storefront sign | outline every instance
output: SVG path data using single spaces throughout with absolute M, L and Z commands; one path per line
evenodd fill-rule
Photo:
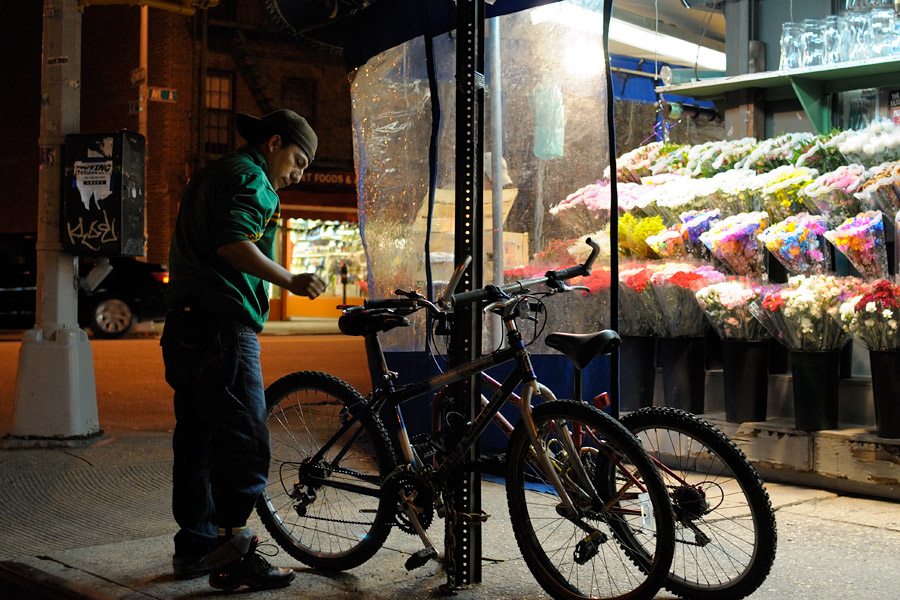
M 900 125 L 900 90 L 893 90 L 888 93 L 890 94 L 889 103 L 890 117 L 895 125 Z
M 314 188 L 318 191 L 327 192 L 344 192 L 351 191 L 355 193 L 355 187 L 356 181 L 354 172 L 340 171 L 314 172 L 306 171 L 301 181 L 300 186 L 304 188 Z

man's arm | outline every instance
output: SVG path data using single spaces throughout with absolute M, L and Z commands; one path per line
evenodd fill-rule
M 326 288 L 325 282 L 317 275 L 309 273 L 294 274 L 267 257 L 249 240 L 230 243 L 217 249 L 218 255 L 233 267 L 244 273 L 257 277 L 288 290 L 296 295 L 307 296 L 313 299 L 320 295 Z

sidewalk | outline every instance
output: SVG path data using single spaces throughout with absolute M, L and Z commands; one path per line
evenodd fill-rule
M 61 449 L 3 450 L 0 454 L 0 598 L 50 598 L 137 599 L 200 598 L 215 593 L 204 580 L 178 581 L 171 576 L 171 536 L 176 527 L 169 513 L 171 457 L 170 434 L 163 432 L 114 431 L 86 447 Z M 779 531 L 778 557 L 767 581 L 750 599 L 838 599 L 864 597 L 870 600 L 896 599 L 900 578 L 894 566 L 900 550 L 900 504 L 841 496 L 819 490 L 771 483 L 766 485 L 777 511 Z M 420 548 L 417 538 L 394 531 L 383 549 L 365 565 L 344 574 L 326 574 L 302 567 L 282 550 L 271 562 L 298 569 L 298 579 L 286 589 L 254 593 L 252 598 L 379 599 L 440 597 L 438 588 L 447 578 L 434 561 L 411 573 L 403 568 L 407 555 Z M 483 526 L 482 583 L 458 593 L 460 600 L 546 599 L 521 559 L 510 530 L 504 488 L 496 483 L 483 482 L 482 507 L 493 516 Z M 443 550 L 443 522 L 428 530 L 439 549 Z M 265 531 L 254 516 L 251 526 L 266 540 Z

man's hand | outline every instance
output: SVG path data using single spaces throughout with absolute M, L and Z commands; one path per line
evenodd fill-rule
M 288 287 L 289 291 L 296 295 L 305 296 L 314 299 L 324 292 L 326 288 L 326 284 L 324 280 L 316 274 L 310 273 L 302 273 L 298 274 L 292 274 L 290 283 Z
M 312 299 L 318 297 L 326 288 L 325 281 L 317 275 L 310 273 L 292 273 L 267 257 L 251 241 L 239 241 L 221 247 L 216 251 L 226 262 L 238 270 L 263 279 L 288 290 L 296 295 L 307 296 Z

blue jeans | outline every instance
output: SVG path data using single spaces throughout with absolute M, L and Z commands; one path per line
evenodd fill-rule
M 176 423 L 173 438 L 174 463 L 173 476 L 173 515 L 180 529 L 175 538 L 175 554 L 202 556 L 214 546 L 219 527 L 230 528 L 244 526 L 268 478 L 270 449 L 258 338 L 253 330 L 230 319 L 197 311 L 174 310 L 168 313 L 161 342 L 167 383 L 173 388 Z

